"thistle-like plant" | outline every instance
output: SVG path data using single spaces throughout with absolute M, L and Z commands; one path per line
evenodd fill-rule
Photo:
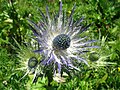
M 91 25 L 92 24 L 90 24 L 86 26 L 82 26 L 81 22 L 83 21 L 84 17 L 81 18 L 76 21 L 74 21 L 73 16 L 76 5 L 75 4 L 71 12 L 70 16 L 66 17 L 62 10 L 62 1 L 60 1 L 59 13 L 51 18 L 48 8 L 47 6 L 46 9 L 46 15 L 39 9 L 42 19 L 40 20 L 38 24 L 34 23 L 32 20 L 28 19 L 29 24 L 40 46 L 38 50 L 35 50 L 35 52 L 39 53 L 44 56 L 44 58 L 39 64 L 43 65 L 46 70 L 49 70 L 45 73 L 50 72 L 49 74 L 56 75 L 56 73 L 59 73 L 59 75 L 62 75 L 63 72 L 69 73 L 70 70 L 80 70 L 78 66 L 79 63 L 83 62 L 87 65 L 89 65 L 86 60 L 82 57 L 80 57 L 80 55 L 89 51 L 88 49 L 91 48 L 98 48 L 98 46 L 94 46 L 90 44 L 96 42 L 96 40 L 88 40 L 88 36 L 82 37 L 79 36 L 88 29 Z

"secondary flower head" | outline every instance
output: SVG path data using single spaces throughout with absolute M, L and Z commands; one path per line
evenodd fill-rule
M 16 48 L 15 46 L 14 48 L 17 52 L 17 57 L 18 57 L 20 61 L 19 62 L 19 66 L 20 64 L 19 68 L 16 69 L 19 70 L 26 72 L 25 73 L 20 79 L 21 80 L 25 77 L 30 74 L 32 74 L 33 78 L 32 83 L 33 81 L 33 83 L 37 81 L 35 81 L 37 76 L 38 75 L 39 75 L 43 72 L 40 72 L 40 70 L 39 65 L 40 67 L 39 62 L 41 58 L 42 57 L 38 54 L 36 54 L 33 52 L 33 48 L 35 49 L 37 47 L 33 47 L 36 45 L 37 44 L 31 41 L 31 43 L 27 44 L 25 45 L 27 46 L 21 46 L 15 39 L 16 45 L 19 47 Z M 39 67 L 39 71 L 38 69 Z
M 35 51 L 36 52 L 43 54 L 45 58 L 44 59 L 41 63 L 42 64 L 46 66 L 52 65 L 53 67 L 53 71 L 55 75 L 57 71 L 60 75 L 62 70 L 66 68 L 67 71 L 74 69 L 79 70 L 79 68 L 75 65 L 82 62 L 81 61 L 88 65 L 87 61 L 83 58 L 80 57 L 81 54 L 87 52 L 88 50 L 86 49 L 91 48 L 95 48 L 98 46 L 91 46 L 90 47 L 91 43 L 96 42 L 95 40 L 86 41 L 87 39 L 87 37 L 81 37 L 80 39 L 79 35 L 87 30 L 91 24 L 90 24 L 86 26 L 82 26 L 81 23 L 83 21 L 83 17 L 76 21 L 73 20 L 73 15 L 75 8 L 75 4 L 71 12 L 69 17 L 65 16 L 65 15 L 62 11 L 62 1 L 60 1 L 60 5 L 58 14 L 53 16 L 53 18 L 52 19 L 49 13 L 48 7 L 46 7 L 46 15 L 40 10 L 39 10 L 42 17 L 42 18 L 38 24 L 37 24 L 32 21 L 28 19 L 30 26 L 33 32 L 36 37 L 36 39 L 40 45 L 40 49 Z

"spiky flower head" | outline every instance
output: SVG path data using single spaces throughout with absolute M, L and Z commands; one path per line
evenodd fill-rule
M 38 72 L 38 70 L 39 65 L 38 65 L 40 61 L 41 57 L 41 55 L 37 54 L 36 55 L 33 51 L 33 47 L 34 49 L 36 48 L 32 46 L 36 46 L 36 43 L 31 41 L 31 43 L 27 44 L 25 45 L 27 46 L 21 46 L 15 39 L 15 42 L 18 47 L 17 48 L 13 46 L 14 48 L 17 52 L 17 57 L 18 57 L 20 61 L 19 60 L 19 64 L 20 66 L 16 69 L 19 70 L 23 71 L 26 73 L 19 79 L 21 80 L 26 76 L 29 74 L 32 74 L 33 75 L 33 79 L 32 82 L 34 82 Z M 39 74 L 40 73 L 42 72 L 39 72 Z M 40 71 L 40 67 L 39 69 Z
M 40 13 L 42 17 L 42 18 L 38 24 L 35 23 L 29 19 L 28 20 L 31 28 L 33 32 L 36 37 L 36 39 L 40 45 L 39 50 L 35 50 L 35 52 L 37 52 L 43 54 L 45 58 L 44 59 L 40 64 L 42 64 L 45 66 L 52 66 L 53 68 L 53 72 L 54 74 L 58 73 L 61 74 L 64 69 L 68 70 L 68 71 L 73 69 L 78 70 L 79 70 L 79 67 L 75 65 L 82 62 L 83 62 L 87 65 L 88 65 L 87 61 L 84 58 L 80 57 L 81 54 L 87 52 L 88 52 L 88 48 L 95 48 L 98 46 L 91 46 L 91 42 L 92 43 L 97 41 L 93 40 L 85 41 L 88 39 L 85 35 L 85 37 L 80 37 L 80 34 L 84 32 L 88 29 L 91 24 L 90 24 L 86 26 L 82 26 L 81 23 L 82 22 L 84 18 L 83 17 L 76 21 L 73 20 L 73 15 L 75 8 L 75 4 L 74 6 L 69 17 L 66 17 L 64 13 L 62 11 L 62 1 L 60 1 L 60 5 L 58 14 L 54 16 L 52 19 L 49 13 L 48 7 L 46 7 L 46 16 L 39 8 Z

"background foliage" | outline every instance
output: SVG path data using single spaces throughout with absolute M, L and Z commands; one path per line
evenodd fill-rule
M 85 19 L 86 23 L 95 23 L 91 26 L 89 35 L 90 33 L 92 37 L 93 38 L 99 40 L 99 44 L 101 47 L 101 49 L 97 51 L 100 55 L 99 59 L 106 62 L 116 63 L 114 64 L 106 64 L 105 66 L 99 67 L 94 67 L 94 64 L 93 65 L 92 67 L 86 67 L 85 65 L 81 72 L 78 72 L 78 75 L 74 75 L 71 80 L 69 77 L 65 83 L 58 83 L 54 81 L 51 83 L 51 87 L 46 84 L 48 83 L 47 78 L 39 78 L 38 82 L 35 84 L 37 85 L 31 84 L 31 79 L 32 75 L 26 77 L 22 80 L 21 81 L 19 80 L 23 75 L 26 72 L 22 71 L 16 69 L 19 68 L 19 58 L 15 55 L 17 54 L 16 50 L 12 46 L 17 46 L 14 40 L 14 39 L 22 46 L 20 47 L 25 47 L 26 43 L 30 43 L 32 35 L 31 31 L 28 26 L 26 19 L 26 18 L 30 18 L 37 22 L 38 22 L 41 17 L 40 17 L 38 9 L 39 7 L 45 14 L 45 9 L 46 5 L 48 5 L 50 9 L 50 13 L 51 13 L 58 10 L 59 3 L 58 0 L 0 0 L 0 90 L 30 90 L 28 89 L 37 90 L 119 90 L 120 88 L 120 34 L 120 0 L 63 0 L 63 8 L 68 15 L 70 14 L 70 11 L 76 1 L 76 8 L 74 16 L 74 20 L 76 20 L 82 16 L 85 16 Z M 91 63 L 96 63 L 96 61 L 90 61 L 90 63 L 93 62 Z M 92 58 L 95 58 L 94 54 Z

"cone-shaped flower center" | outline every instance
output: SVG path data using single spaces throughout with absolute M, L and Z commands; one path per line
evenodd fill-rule
M 38 62 L 38 60 L 34 57 L 33 57 L 29 59 L 28 63 L 28 67 L 31 68 L 35 68 L 37 66 Z
M 70 44 L 71 41 L 69 36 L 65 34 L 61 34 L 57 36 L 56 36 L 53 41 L 53 48 L 59 50 L 64 50 L 68 48 L 69 48 Z

